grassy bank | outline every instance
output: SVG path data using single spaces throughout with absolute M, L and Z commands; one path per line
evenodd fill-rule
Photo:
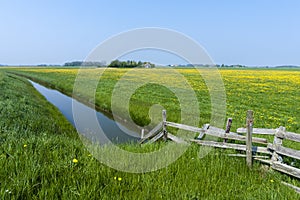
M 51 105 L 24 79 L 13 75 L 9 76 L 1 70 L 0 75 L 0 112 L 1 116 L 0 125 L 0 199 L 7 199 L 157 199 L 299 199 L 298 195 L 290 189 L 281 185 L 281 180 L 298 184 L 297 180 L 292 180 L 288 177 L 279 173 L 266 170 L 256 163 L 252 170 L 247 169 L 244 159 L 227 157 L 225 151 L 215 150 L 201 160 L 198 155 L 199 147 L 193 144 L 184 155 L 168 167 L 151 173 L 135 174 L 120 172 L 105 166 L 92 157 L 82 144 L 73 128 L 56 109 Z M 72 86 L 76 73 L 76 69 L 60 71 L 59 69 L 34 70 L 30 69 L 22 69 L 22 73 L 39 79 L 68 92 L 72 92 Z M 97 97 L 98 104 L 104 108 L 110 110 L 108 98 L 114 85 L 125 71 L 112 71 L 106 74 L 106 79 L 99 86 Z M 245 100 L 246 105 L 239 103 L 234 90 L 229 90 L 235 95 L 229 95 L 229 101 L 236 101 L 233 107 L 228 110 L 229 114 L 242 112 L 234 115 L 239 126 L 244 123 L 244 108 L 252 104 Z M 285 106 L 279 108 L 289 117 L 299 113 L 296 102 L 290 107 L 295 109 L 291 112 Z M 162 144 L 144 146 L 146 152 L 159 148 Z M 154 101 L 169 102 L 161 96 L 157 96 L 145 105 L 149 105 Z M 291 123 L 291 130 L 298 130 L 299 126 L 297 117 L 300 115 L 295 115 L 295 124 Z M 285 121 L 274 121 L 270 119 L 259 124 L 266 126 Z M 140 145 L 123 145 L 123 149 L 140 149 Z M 175 113 L 177 104 L 166 103 L 166 107 L 173 109 Z M 196 90 L 198 95 L 207 93 L 206 88 Z M 287 88 L 287 92 L 293 92 L 298 83 Z M 137 116 L 137 120 L 144 116 L 141 109 Z M 203 83 L 194 80 L 196 88 Z M 252 102 L 257 98 L 264 103 L 262 96 L 257 96 Z M 224 84 L 229 84 L 235 79 L 231 78 Z M 132 101 L 138 103 L 138 93 L 137 97 Z M 241 96 L 248 93 L 240 91 Z M 284 95 L 272 98 L 280 99 Z M 170 118 L 176 120 L 176 114 Z M 193 72 L 186 71 L 186 76 Z M 192 76 L 189 81 L 194 81 Z M 258 105 L 253 104 L 252 108 Z

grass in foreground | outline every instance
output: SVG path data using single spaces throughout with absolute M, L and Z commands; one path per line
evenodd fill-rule
M 177 161 L 166 168 L 154 172 L 142 174 L 133 174 L 116 171 L 101 164 L 86 151 L 72 126 L 66 121 L 62 115 L 39 94 L 35 90 L 27 81 L 21 78 L 8 76 L 4 73 L 0 72 L 0 163 L 0 199 L 7 199 L 298 199 L 299 195 L 290 189 L 280 184 L 283 179 L 289 182 L 296 182 L 288 177 L 272 171 L 267 171 L 256 163 L 252 170 L 247 169 L 244 159 L 227 157 L 224 151 L 214 150 L 207 156 L 201 159 L 198 157 L 199 147 L 194 145 Z M 151 151 L 160 147 L 164 143 L 144 146 L 145 151 Z M 131 151 L 140 150 L 140 145 L 124 145 L 122 147 Z

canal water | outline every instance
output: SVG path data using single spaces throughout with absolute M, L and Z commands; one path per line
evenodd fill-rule
M 100 143 L 106 143 L 109 141 L 116 143 L 135 142 L 140 139 L 140 135 L 134 131 L 130 130 L 121 124 L 111 119 L 102 113 L 93 109 L 78 101 L 56 90 L 48 88 L 30 80 L 29 80 L 36 90 L 42 94 L 46 99 L 60 110 L 60 111 L 72 125 L 76 128 L 78 132 L 86 136 L 88 138 L 95 140 Z M 74 120 L 73 109 L 72 104 L 76 103 L 76 121 Z M 97 120 L 99 124 L 91 123 L 95 120 L 89 117 L 95 115 Z M 102 133 L 98 133 L 99 131 L 99 126 L 101 127 Z M 85 135 L 87 133 L 87 129 L 92 136 L 88 135 Z M 103 133 L 105 134 L 105 139 L 103 139 Z M 78 111 L 80 113 L 78 116 Z

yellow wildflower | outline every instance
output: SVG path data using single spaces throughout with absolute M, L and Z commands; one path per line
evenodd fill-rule
M 118 181 L 121 181 L 123 179 L 120 177 L 119 176 Z
M 23 147 L 26 148 L 27 146 L 27 144 L 24 144 Z
M 73 163 L 78 163 L 78 161 L 75 157 L 73 160 Z

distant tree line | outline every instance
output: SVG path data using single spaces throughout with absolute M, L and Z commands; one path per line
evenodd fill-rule
M 155 66 L 155 65 L 149 62 L 144 62 L 138 61 L 138 62 L 131 60 L 125 61 L 113 60 L 108 66 L 108 67 L 117 68 L 137 68 L 135 67 L 140 68 L 154 68 Z
M 226 65 L 222 64 L 220 65 L 216 65 L 217 67 L 224 68 L 244 68 L 247 66 L 243 65 L 238 65 L 240 64 L 234 65 Z
M 132 60 L 124 61 L 114 60 L 106 67 L 119 68 L 154 68 L 155 66 L 155 65 L 149 62 L 145 62 L 139 61 L 137 62 Z M 90 62 L 80 61 L 73 61 L 71 62 L 67 62 L 63 65 L 66 66 L 92 66 L 101 67 L 106 66 L 106 63 L 104 62 L 94 62 L 88 61 Z
M 67 62 L 63 65 L 66 66 L 91 66 L 102 67 L 106 65 L 106 63 L 105 62 L 89 61 L 88 62 L 84 61 L 74 61 L 70 62 Z

